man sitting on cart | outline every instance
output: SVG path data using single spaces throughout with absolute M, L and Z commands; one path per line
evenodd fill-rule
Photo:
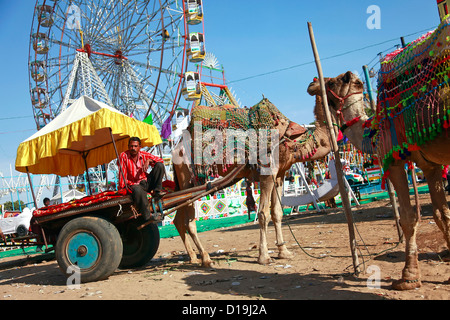
M 119 171 L 119 188 L 126 188 L 131 191 L 132 198 L 135 205 L 146 221 L 151 219 L 158 220 L 159 214 L 154 209 L 153 216 L 149 209 L 149 204 L 147 194 L 153 191 L 152 196 L 154 203 L 159 202 L 162 197 L 162 180 L 165 174 L 164 164 L 162 159 L 147 152 L 141 150 L 141 140 L 137 137 L 130 137 L 128 144 L 128 150 L 121 153 L 120 158 L 121 169 L 124 176 Z M 150 165 L 152 168 L 151 173 L 146 173 Z

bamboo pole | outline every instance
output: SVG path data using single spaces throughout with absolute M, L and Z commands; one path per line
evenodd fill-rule
M 418 191 L 418 188 L 416 178 L 416 174 L 415 169 L 416 167 L 414 162 L 411 162 L 412 166 L 411 173 L 412 182 L 413 186 L 414 194 L 416 205 L 416 215 L 419 222 L 421 221 L 421 209 Z
M 338 183 L 344 209 L 347 220 L 350 240 L 350 246 L 352 257 L 355 274 L 357 275 L 361 272 L 359 266 L 359 262 L 357 252 L 354 226 L 349 197 L 345 187 L 344 175 L 335 133 L 333 126 L 330 112 L 328 106 L 328 101 L 326 93 L 325 84 L 320 59 L 316 45 L 312 25 L 309 21 L 308 26 L 311 44 L 313 50 L 314 56 L 319 78 L 323 103 L 325 113 L 327 121 L 327 125 L 331 139 L 331 144 L 335 159 Z
M 30 189 L 32 196 L 34 204 L 36 209 L 38 208 L 37 200 L 34 192 L 32 181 L 29 170 L 28 169 L 28 165 L 26 168 L 26 171 L 30 187 Z
M 120 173 L 125 184 L 125 188 L 127 188 L 126 180 L 124 174 L 122 167 L 122 166 L 119 153 L 118 152 L 114 137 L 113 133 L 111 128 L 109 128 L 110 134 L 112 141 L 115 153 L 117 158 L 119 170 L 119 175 Z
M 400 222 L 400 218 L 398 205 L 396 200 L 395 195 L 394 189 L 392 183 L 388 178 L 387 181 L 387 188 L 391 203 L 393 207 L 396 226 L 400 242 L 403 242 L 403 232 L 401 228 Z M 373 110 L 376 110 L 376 106 L 374 96 L 373 98 L 372 88 L 370 82 L 370 78 L 368 73 L 368 69 L 367 65 L 364 65 L 363 68 L 364 74 L 369 95 L 369 98 L 371 106 Z

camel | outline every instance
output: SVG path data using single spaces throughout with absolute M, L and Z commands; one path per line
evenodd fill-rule
M 260 230 L 260 239 L 258 263 L 265 265 L 273 261 L 268 253 L 267 238 L 267 231 L 270 216 L 273 221 L 276 233 L 276 244 L 278 248 L 278 258 L 283 259 L 292 257 L 292 253 L 287 249 L 281 229 L 282 215 L 282 209 L 280 201 L 285 173 L 294 163 L 310 161 L 321 159 L 329 153 L 331 148 L 326 127 L 324 123 L 325 118 L 323 110 L 316 108 L 315 112 L 316 121 L 313 133 L 286 118 L 267 98 L 263 98 L 260 102 L 251 108 L 235 108 L 231 106 L 213 107 L 196 106 L 191 112 L 191 128 L 195 118 L 203 123 L 211 123 L 212 119 L 223 119 L 217 114 L 232 113 L 241 113 L 241 120 L 249 123 L 249 127 L 261 130 L 266 129 L 276 129 L 279 134 L 278 153 L 278 166 L 271 170 L 269 174 L 263 173 L 262 166 L 248 163 L 236 178 L 235 183 L 245 177 L 260 183 L 260 204 L 258 212 L 258 218 Z M 194 206 L 190 205 L 178 210 L 173 222 L 180 235 L 192 263 L 200 263 L 186 235 L 187 232 L 194 242 L 201 257 L 201 265 L 208 268 L 213 264 L 209 255 L 204 249 L 198 237 L 196 227 Z M 192 152 L 193 146 L 188 146 L 182 141 L 175 148 L 172 154 L 174 158 L 182 159 L 178 164 L 174 164 L 174 171 L 178 188 L 182 190 L 192 187 L 195 182 L 192 166 L 188 164 L 188 148 Z M 225 165 L 221 164 L 214 164 L 212 170 L 215 177 L 224 176 L 238 164 L 234 163 Z M 209 114 L 214 113 L 214 117 L 204 116 L 202 112 Z M 198 171 L 202 171 L 205 166 L 197 166 Z M 191 141 L 198 142 L 198 137 L 194 136 Z M 249 145 L 249 149 L 256 149 L 257 146 Z M 221 125 L 228 126 L 221 121 Z M 264 125 L 264 121 L 269 124 Z
M 409 189 L 404 187 L 408 185 L 405 169 L 405 161 L 412 161 L 423 171 L 428 185 L 433 208 L 433 216 L 437 225 L 442 232 L 449 248 L 450 248 L 450 211 L 446 199 L 442 179 L 442 165 L 450 164 L 450 151 L 448 147 L 450 140 L 445 129 L 433 139 L 426 142 L 419 147 L 415 146 L 400 151 L 388 163 L 384 162 L 385 178 L 389 178 L 396 190 L 399 204 L 400 223 L 404 234 L 406 250 L 406 259 L 402 274 L 402 278 L 393 282 L 392 287 L 397 290 L 408 290 L 421 287 L 421 277 L 418 259 L 418 253 L 416 241 L 416 233 L 418 225 L 418 217 L 410 201 Z M 364 130 L 370 123 L 364 109 L 363 96 L 363 84 L 360 79 L 351 72 L 347 72 L 334 78 L 327 78 L 326 83 L 327 95 L 331 112 L 333 116 L 346 126 L 340 128 L 357 149 L 369 153 L 363 138 Z M 439 107 L 433 110 L 437 110 L 448 105 L 450 95 L 449 89 L 442 89 L 440 93 Z M 320 85 L 317 81 L 309 85 L 308 92 L 312 95 L 320 95 Z M 376 149 L 376 153 L 380 156 L 380 146 L 371 144 Z M 380 126 L 380 135 L 385 134 Z M 435 116 L 439 118 L 439 110 Z

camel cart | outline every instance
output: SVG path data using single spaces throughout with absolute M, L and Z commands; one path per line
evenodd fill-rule
M 62 272 L 68 276 L 72 274 L 75 266 L 79 269 L 81 282 L 90 282 L 107 278 L 118 268 L 136 268 L 147 264 L 157 252 L 160 240 L 159 230 L 156 223 L 145 222 L 142 216 L 134 208 L 131 195 L 125 190 L 103 192 L 65 203 L 34 209 L 28 235 L 0 239 L 0 244 L 10 242 L 24 246 L 44 246 L 47 252 L 54 250 L 56 259 Z M 102 103 L 86 97 L 81 97 L 45 127 L 19 145 L 16 160 L 16 171 L 27 172 L 36 208 L 38 208 L 33 190 L 30 174 L 55 174 L 61 176 L 73 176 L 83 173 L 88 168 L 107 163 L 117 158 L 120 152 L 126 150 L 129 137 L 136 136 L 141 137 L 142 145 L 150 147 L 162 142 L 156 127 L 129 117 Z M 150 210 L 162 212 L 166 215 L 202 197 L 235 183 L 235 177 L 245 166 L 238 166 L 226 177 L 204 185 L 181 191 L 174 191 L 170 183 L 164 184 L 171 189 L 157 204 L 150 200 Z

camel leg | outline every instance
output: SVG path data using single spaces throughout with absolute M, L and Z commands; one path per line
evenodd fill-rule
M 260 189 L 261 187 L 260 203 L 258 213 L 258 218 L 260 229 L 260 243 L 258 263 L 261 264 L 269 264 L 272 260 L 268 254 L 267 239 L 267 230 L 269 221 L 270 213 L 270 197 L 272 193 L 272 189 L 274 188 L 273 177 L 271 176 L 260 176 Z
M 206 267 L 208 268 L 212 266 L 213 262 L 210 258 L 210 257 L 207 251 L 205 251 L 198 236 L 196 225 L 195 215 L 195 211 L 193 206 L 188 206 L 187 210 L 188 212 L 188 217 L 187 226 L 188 232 L 193 241 L 197 248 L 201 257 L 201 265 L 202 267 Z
M 403 161 L 400 165 L 390 166 L 390 174 L 389 178 L 394 186 L 397 193 L 399 203 L 400 223 L 405 237 L 406 253 L 406 259 L 405 266 L 402 273 L 402 279 L 393 282 L 392 287 L 397 290 L 408 290 L 417 288 L 421 286 L 419 265 L 418 264 L 418 253 L 416 241 L 416 234 L 418 223 L 418 218 L 410 202 L 409 188 L 407 188 L 408 184 Z
M 194 242 L 199 251 L 201 258 L 201 265 L 204 267 L 210 267 L 212 264 L 209 254 L 205 251 L 198 237 L 195 218 L 195 210 L 193 205 L 189 205 L 178 210 L 174 220 L 174 223 L 178 231 L 192 263 L 197 263 L 199 262 L 196 254 L 191 245 L 189 240 L 186 235 L 187 232 Z M 187 165 L 188 161 L 183 161 L 182 165 L 174 165 L 174 169 L 179 186 L 181 190 L 185 190 L 193 186 L 189 181 L 191 176 Z M 182 156 L 184 152 L 178 151 L 177 155 Z
M 443 234 L 447 244 L 447 248 L 450 249 L 450 210 L 446 198 L 442 180 L 442 169 L 441 165 L 426 163 L 421 168 L 423 171 L 429 187 L 429 190 L 433 208 L 433 217 L 437 225 Z M 450 284 L 450 278 L 446 281 Z
M 420 168 L 423 170 L 427 183 L 428 181 L 430 195 L 433 207 L 433 216 L 436 223 L 439 228 L 442 232 L 447 243 L 447 246 L 450 250 L 450 211 L 446 199 L 445 192 L 442 181 L 442 169 L 441 165 L 437 165 L 428 163 Z
M 272 192 L 271 207 L 271 214 L 275 229 L 277 242 L 276 244 L 278 247 L 279 252 L 278 257 L 281 259 L 286 259 L 294 257 L 291 252 L 287 248 L 284 241 L 281 226 L 282 222 L 283 212 L 280 200 L 283 190 L 282 178 L 278 178 Z
M 186 211 L 185 213 L 186 208 L 180 208 L 177 212 L 173 222 L 178 232 L 187 252 L 190 258 L 190 262 L 193 263 L 199 263 L 199 261 L 195 252 L 193 249 L 187 236 L 187 230 L 186 226 L 187 226 L 189 222 L 188 221 Z

